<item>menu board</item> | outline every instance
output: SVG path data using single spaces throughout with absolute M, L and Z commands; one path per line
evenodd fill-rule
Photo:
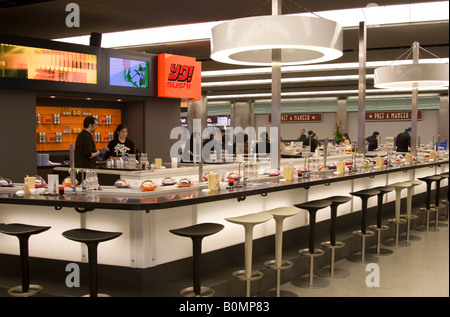
M 97 56 L 92 54 L 81 53 L 50 49 L 0 43 L 0 78 L 16 78 L 47 81 L 92 84 L 97 84 Z

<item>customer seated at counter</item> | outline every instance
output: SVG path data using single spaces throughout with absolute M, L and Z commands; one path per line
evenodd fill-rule
M 128 135 L 128 130 L 126 126 L 120 123 L 116 128 L 114 135 L 114 139 L 109 142 L 108 147 L 109 150 L 106 158 L 112 157 L 113 159 L 127 154 L 136 154 L 136 148 L 133 141 L 127 137 Z

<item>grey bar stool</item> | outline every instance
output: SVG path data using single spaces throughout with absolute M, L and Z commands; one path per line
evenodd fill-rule
M 449 174 L 448 172 L 443 172 L 445 173 L 441 173 L 440 175 L 443 179 L 447 179 L 447 197 L 444 199 L 440 201 L 445 204 L 447 210 L 447 214 L 445 218 L 446 221 L 448 221 L 449 211 L 449 186 L 448 182 Z
M 367 254 L 375 254 L 378 256 L 383 256 L 392 255 L 393 253 L 392 249 L 381 248 L 381 235 L 382 231 L 390 230 L 390 227 L 382 224 L 383 204 L 383 199 L 384 195 L 394 190 L 395 188 L 391 186 L 382 186 L 374 188 L 381 192 L 377 195 L 377 224 L 373 225 L 369 225 L 369 228 L 375 230 L 377 234 L 377 241 L 376 248 L 371 248 L 366 251 Z
M 429 223 L 430 217 L 430 212 L 435 211 L 437 216 L 438 212 L 438 209 L 434 208 L 431 204 L 431 200 L 432 184 L 434 182 L 441 179 L 440 176 L 432 175 L 434 176 L 430 176 L 419 178 L 418 179 L 425 182 L 427 187 L 426 194 L 426 207 L 424 208 L 420 208 L 421 211 L 425 211 L 426 213 L 426 224 L 423 226 L 419 226 L 415 228 L 415 230 L 422 231 L 426 231 L 426 232 L 430 231 Z M 439 230 L 436 225 L 432 230 L 433 231 L 439 231 Z
M 210 297 L 214 295 L 214 289 L 201 286 L 201 257 L 202 241 L 204 237 L 212 235 L 221 231 L 224 227 L 223 225 L 214 223 L 203 223 L 194 225 L 176 229 L 169 230 L 171 233 L 179 236 L 191 238 L 193 247 L 193 287 L 186 288 L 180 291 L 180 295 L 187 297 Z
M 441 188 L 440 184 L 443 179 L 448 178 L 448 175 L 442 174 L 435 175 L 440 177 L 440 179 L 436 181 L 435 204 L 431 206 L 435 208 L 436 208 L 436 215 L 435 222 L 437 227 L 446 227 L 449 225 L 448 224 L 441 222 L 439 222 L 439 212 L 442 207 L 445 205 L 440 203 L 442 202 L 440 198 L 441 192 L 440 188 Z
M 251 293 L 250 286 L 251 281 L 260 280 L 264 274 L 260 271 L 253 271 L 252 268 L 253 235 L 253 229 L 255 225 L 263 223 L 273 218 L 270 214 L 261 212 L 235 217 L 229 218 L 225 218 L 225 220 L 235 224 L 239 224 L 244 226 L 245 234 L 245 269 L 236 271 L 231 274 L 236 278 L 246 282 L 246 297 L 250 297 Z
M 77 229 L 73 229 L 63 232 L 62 235 L 66 238 L 70 240 L 78 242 L 83 243 L 87 246 L 88 252 L 89 275 L 90 287 L 90 291 L 89 295 L 84 296 L 97 297 L 107 297 L 110 295 L 104 294 L 99 294 L 98 291 L 97 256 L 97 252 L 98 244 L 102 242 L 108 241 L 114 239 L 118 237 L 123 234 L 120 232 L 107 232 L 88 229 L 82 228 Z
M 309 266 L 309 277 L 305 278 L 300 278 L 292 281 L 293 285 L 304 288 L 321 288 L 329 286 L 330 283 L 329 280 L 321 278 L 314 278 L 314 258 L 324 255 L 324 250 L 319 248 L 315 248 L 315 234 L 316 214 L 318 210 L 331 206 L 332 202 L 326 199 L 321 199 L 293 205 L 298 208 L 307 210 L 309 214 L 309 247 L 304 249 L 299 250 L 299 253 L 304 256 L 309 257 L 310 261 Z
M 417 236 L 410 235 L 411 220 L 416 219 L 418 219 L 418 215 L 413 215 L 412 212 L 412 206 L 413 188 L 423 183 L 422 181 L 418 180 L 410 180 L 412 181 L 407 181 L 413 185 L 409 187 L 408 186 L 407 195 L 407 207 L 406 214 L 402 214 L 401 217 L 407 220 L 407 227 L 406 234 L 404 238 L 400 237 L 399 239 L 400 239 L 399 243 L 408 246 L 410 245 L 410 241 L 421 241 L 421 238 Z
M 276 271 L 276 286 L 274 291 L 269 291 L 262 294 L 266 296 L 287 297 L 297 297 L 298 295 L 292 292 L 280 290 L 281 284 L 281 270 L 285 270 L 292 267 L 293 263 L 287 260 L 282 260 L 283 236 L 283 223 L 286 218 L 296 215 L 300 211 L 294 207 L 280 207 L 264 212 L 273 216 L 276 225 L 275 236 L 275 260 L 266 261 L 264 265 Z
M 396 193 L 395 208 L 395 218 L 389 219 L 388 222 L 395 224 L 395 233 L 394 237 L 383 242 L 384 245 L 393 247 L 404 246 L 409 246 L 404 243 L 400 243 L 399 235 L 400 233 L 400 225 L 409 223 L 407 219 L 401 218 L 401 194 L 402 190 L 410 188 L 413 186 L 411 182 L 401 182 L 390 185 L 395 188 Z
M 321 243 L 322 246 L 331 250 L 331 260 L 329 268 L 324 267 L 319 269 L 314 273 L 319 276 L 334 279 L 343 278 L 349 276 L 349 271 L 339 268 L 335 268 L 335 255 L 336 249 L 343 248 L 345 245 L 345 243 L 340 241 L 336 241 L 336 228 L 337 210 L 338 206 L 347 202 L 351 200 L 352 198 L 348 196 L 333 196 L 331 197 L 325 198 L 333 203 L 329 206 L 331 210 L 330 241 L 326 241 Z
M 361 190 L 356 192 L 349 193 L 354 196 L 360 197 L 362 201 L 361 220 L 361 229 L 359 230 L 353 231 L 353 234 L 361 237 L 361 257 L 356 254 L 348 257 L 347 260 L 358 263 L 373 263 L 378 261 L 378 257 L 370 254 L 366 254 L 365 246 L 366 242 L 366 238 L 373 236 L 376 233 L 366 228 L 367 224 L 367 212 L 368 200 L 370 197 L 377 196 L 381 191 L 377 189 L 369 189 L 365 190 Z
M 18 297 L 27 297 L 35 295 L 42 291 L 43 287 L 39 285 L 30 285 L 29 282 L 30 278 L 29 269 L 29 247 L 28 242 L 31 235 L 42 233 L 52 228 L 48 226 L 38 226 L 19 223 L 13 223 L 11 224 L 0 224 L 0 232 L 8 235 L 15 236 L 19 239 L 19 243 L 21 267 L 21 275 L 22 281 L 21 285 L 9 289 L 8 292 L 11 296 Z

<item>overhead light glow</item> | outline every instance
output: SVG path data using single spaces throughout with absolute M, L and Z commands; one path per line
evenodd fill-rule
M 357 27 L 361 21 L 365 21 L 369 27 L 373 25 L 378 26 L 386 24 L 396 24 L 422 22 L 440 21 L 449 20 L 449 1 L 438 1 L 432 2 L 408 4 L 387 6 L 358 8 L 339 10 L 319 11 L 315 13 L 319 16 L 337 22 L 344 28 L 350 28 Z M 120 32 L 102 33 L 102 47 L 109 48 L 129 47 L 188 41 L 209 40 L 211 36 L 211 30 L 214 26 L 227 21 L 217 21 L 211 22 L 199 23 L 143 29 Z M 58 41 L 85 45 L 89 45 L 89 41 L 90 35 L 82 36 L 54 39 Z M 300 13 L 293 16 L 315 16 L 311 13 Z M 384 13 L 374 15 L 370 13 L 376 11 L 381 11 Z

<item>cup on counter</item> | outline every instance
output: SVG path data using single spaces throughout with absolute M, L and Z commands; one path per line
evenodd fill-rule
M 381 170 L 383 170 L 384 166 L 384 159 L 381 157 L 376 157 L 376 167 Z
M 155 169 L 160 169 L 162 165 L 162 158 L 155 158 Z
M 287 180 L 288 181 L 292 180 L 293 178 L 293 166 L 284 166 L 283 169 L 283 178 Z
M 177 168 L 177 164 L 178 160 L 176 157 L 172 157 L 174 158 L 171 158 L 171 168 Z
M 209 173 L 207 177 L 208 179 L 208 189 L 214 191 L 219 190 L 219 175 L 216 173 Z

